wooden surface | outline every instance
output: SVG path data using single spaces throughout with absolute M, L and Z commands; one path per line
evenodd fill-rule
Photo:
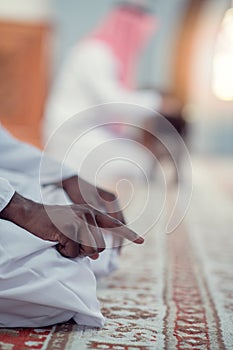
M 180 101 L 185 105 L 188 101 L 190 80 L 190 73 L 192 69 L 193 45 L 196 32 L 198 28 L 199 20 L 201 14 L 204 6 L 207 0 L 188 0 L 186 4 L 186 9 L 183 18 L 181 22 L 179 32 L 175 44 L 175 57 L 173 67 L 173 87 Z
M 47 24 L 20 23 L 10 22 L 0 22 L 0 82 L 0 122 L 7 128 L 18 138 L 38 146 L 41 144 L 40 133 L 40 125 L 48 86 L 49 50 L 48 42 L 50 29 Z

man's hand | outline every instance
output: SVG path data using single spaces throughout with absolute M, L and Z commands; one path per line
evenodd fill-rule
M 64 180 L 63 179 L 62 186 L 74 204 L 87 204 L 98 210 L 102 211 L 106 213 L 120 221 L 125 225 L 125 220 L 122 212 L 119 206 L 116 195 L 107 191 L 94 186 L 83 179 L 77 176 L 72 177 Z
M 124 225 L 126 224 L 124 217 L 119 205 L 116 195 L 100 188 L 96 187 L 77 176 L 72 177 L 64 180 L 63 179 L 62 186 L 74 204 L 87 204 L 93 208 L 105 213 L 118 220 Z M 124 237 L 115 237 L 113 245 L 116 247 L 121 247 Z
M 126 238 L 136 243 L 141 244 L 145 240 L 129 229 L 118 220 L 108 215 L 93 209 L 87 205 L 73 205 L 69 206 L 45 205 L 31 201 L 15 193 L 11 201 L 0 214 L 0 218 L 6 220 L 10 221 L 23 228 L 40 238 L 46 240 L 57 242 L 58 251 L 64 256 L 73 258 L 79 256 L 79 257 L 88 256 L 95 260 L 105 248 L 105 243 L 103 238 L 102 229 L 108 229 L 116 236 L 122 238 Z

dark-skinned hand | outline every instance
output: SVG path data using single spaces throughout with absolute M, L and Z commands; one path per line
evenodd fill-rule
M 95 186 L 89 183 L 80 177 L 76 176 L 71 177 L 62 181 L 62 186 L 74 204 L 88 204 L 93 208 L 105 213 L 118 220 L 124 225 L 126 225 L 125 219 L 123 214 L 120 208 L 119 203 L 115 194 Z M 122 245 L 124 237 L 115 237 L 113 246 L 119 247 Z
M 102 231 L 105 229 L 112 232 L 113 235 L 121 239 L 125 238 L 138 244 L 143 243 L 143 239 L 116 219 L 110 216 L 92 208 L 86 204 L 78 205 L 44 205 L 30 200 L 23 197 L 16 192 L 10 202 L 0 213 L 0 219 L 8 220 L 23 228 L 38 237 L 45 240 L 57 242 L 57 249 L 63 256 L 72 258 L 88 256 L 93 259 L 97 259 L 99 255 L 105 248 L 105 244 Z

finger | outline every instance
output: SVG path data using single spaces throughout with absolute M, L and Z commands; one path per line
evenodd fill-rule
M 92 213 L 87 213 L 85 216 L 85 225 L 87 225 L 87 229 L 91 231 L 92 235 L 92 236 L 95 240 L 96 246 L 99 253 L 105 250 L 106 246 L 102 231 L 98 225 L 94 214 L 91 212 Z
M 75 258 L 79 256 L 80 254 L 80 248 L 79 244 L 69 239 L 67 239 L 60 243 L 56 246 L 59 253 L 65 257 L 70 258 Z
M 96 221 L 99 226 L 109 230 L 113 234 L 119 237 L 128 239 L 129 240 L 133 242 L 138 244 L 142 244 L 145 240 L 135 232 L 124 225 L 118 220 L 106 214 L 104 214 L 100 212 L 95 211 L 95 213 Z
M 85 252 L 89 255 L 98 252 L 102 252 L 105 248 L 105 242 L 101 230 L 96 222 L 95 215 L 88 205 L 83 205 L 79 206 L 75 205 L 76 206 L 72 206 L 72 212 L 76 215 L 77 219 L 78 225 L 74 227 L 72 237 L 68 237 L 76 241 L 85 248 Z M 73 235 L 78 229 L 78 236 Z
M 65 235 L 60 232 L 59 233 L 57 236 L 59 244 L 57 245 L 57 249 L 60 253 L 62 255 L 65 257 L 70 258 L 75 258 L 81 255 L 80 247 L 80 243 L 77 241 L 72 240 L 72 239 Z
M 118 220 L 123 224 L 126 225 L 126 221 L 125 220 L 122 212 L 120 209 L 119 203 L 116 199 L 114 202 L 107 202 L 106 205 L 108 215 Z M 115 247 L 120 248 L 123 244 L 124 238 L 123 238 L 115 236 L 113 238 L 113 247 Z
M 116 195 L 112 193 L 102 189 L 98 188 L 96 188 L 97 192 L 97 194 L 92 198 L 91 205 L 98 210 L 101 211 L 108 213 L 111 216 L 117 219 L 123 223 L 124 224 L 126 224 L 123 214 L 121 211 Z
M 125 225 L 126 225 L 126 221 L 122 212 L 120 208 L 120 206 L 116 196 L 114 194 L 101 190 L 99 190 L 100 195 L 105 199 L 105 209 L 108 214 L 109 215 L 114 218 L 118 220 Z M 116 247 L 120 248 L 123 244 L 124 238 L 114 236 L 113 239 L 113 246 Z
M 105 203 L 103 207 L 103 205 L 94 206 L 99 210 L 101 210 L 101 209 L 110 216 L 118 220 L 122 223 L 125 224 L 125 221 L 123 215 L 121 211 L 117 211 L 119 207 L 116 206 L 117 209 L 114 209 L 113 211 L 112 202 L 106 202 L 104 201 L 100 203 Z M 115 247 L 120 248 L 123 244 L 124 238 L 113 236 L 112 248 L 113 247 Z M 103 242 L 98 242 L 97 245 L 99 247 L 103 247 L 103 243 L 105 248 L 105 242 L 101 241 Z M 102 231 L 101 233 L 101 238 L 102 236 Z M 117 202 L 116 204 L 118 204 Z M 95 226 L 97 226 L 96 224 Z M 98 236 L 98 233 L 97 234 Z
M 125 225 L 126 225 L 126 221 L 122 212 L 121 211 L 117 211 L 113 217 L 114 217 Z
M 99 254 L 97 253 L 94 254 L 88 257 L 91 258 L 93 260 L 97 260 L 99 258 Z
M 80 232 L 81 252 L 82 255 L 92 257 L 101 252 L 105 249 L 105 242 L 103 238 L 102 233 L 98 227 L 93 214 L 87 213 L 86 213 L 81 216 L 82 218 L 82 224 Z M 89 219 L 88 219 L 91 223 L 90 225 L 87 221 L 87 217 L 89 214 Z
M 100 206 L 97 206 L 97 210 L 99 207 L 99 210 L 111 213 L 114 213 L 116 210 L 114 204 L 117 203 L 117 198 L 114 194 L 102 189 L 98 188 L 97 189 L 98 196 L 96 196 L 96 200 L 97 199 Z
M 88 257 L 86 256 L 90 257 L 95 255 L 98 254 L 97 249 L 94 248 L 88 245 L 82 244 L 80 246 L 80 252 L 79 257 Z
M 144 239 L 139 235 L 135 232 L 127 227 L 123 225 L 121 227 L 111 228 L 108 229 L 108 232 L 112 233 L 112 235 L 119 238 L 120 240 L 118 244 L 119 247 L 122 243 L 124 239 L 126 239 L 132 242 L 137 244 L 141 244 L 144 243 Z
M 93 212 L 98 227 L 108 229 L 108 228 L 112 228 L 122 226 L 122 222 L 121 222 L 117 219 L 112 216 L 108 213 L 107 213 L 94 209 Z
M 87 206 L 80 206 L 78 213 L 80 217 L 80 210 L 84 211 L 82 215 L 90 214 L 95 222 L 96 222 L 97 226 L 95 225 L 93 226 L 93 222 L 89 223 L 91 224 L 86 225 L 86 230 L 88 233 L 86 240 L 84 235 L 82 233 L 83 241 L 81 239 L 80 242 L 84 244 L 84 245 L 96 247 L 94 242 L 93 239 L 96 236 L 89 230 L 93 231 L 93 227 L 100 228 L 111 230 L 111 232 L 119 237 L 125 238 L 129 240 L 138 244 L 142 244 L 145 240 L 132 230 L 128 228 L 124 225 L 118 220 L 114 218 L 107 214 L 101 212 L 90 207 L 91 206 L 85 205 Z M 89 239 L 92 241 L 90 243 L 86 244 L 87 239 Z M 85 222 L 84 218 L 82 221 Z M 95 220 L 93 217 L 94 214 Z
M 117 201 L 112 202 L 96 200 L 93 206 L 96 210 L 107 213 L 107 214 L 123 223 L 124 224 L 126 224 L 126 222 L 124 218 L 124 216 Z
M 110 192 L 103 189 L 97 187 L 97 192 L 100 198 L 104 200 L 104 201 L 111 202 L 115 201 L 116 199 L 116 195 Z
M 110 202 L 106 203 L 106 206 L 107 212 L 109 215 L 123 223 L 125 226 L 126 222 L 124 216 L 121 210 L 118 202 L 116 200 L 114 203 Z

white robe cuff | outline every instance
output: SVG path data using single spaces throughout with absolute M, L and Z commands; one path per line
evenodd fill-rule
M 13 188 L 7 180 L 3 178 L 0 178 L 0 212 L 7 206 L 13 196 L 15 192 L 14 188 Z

